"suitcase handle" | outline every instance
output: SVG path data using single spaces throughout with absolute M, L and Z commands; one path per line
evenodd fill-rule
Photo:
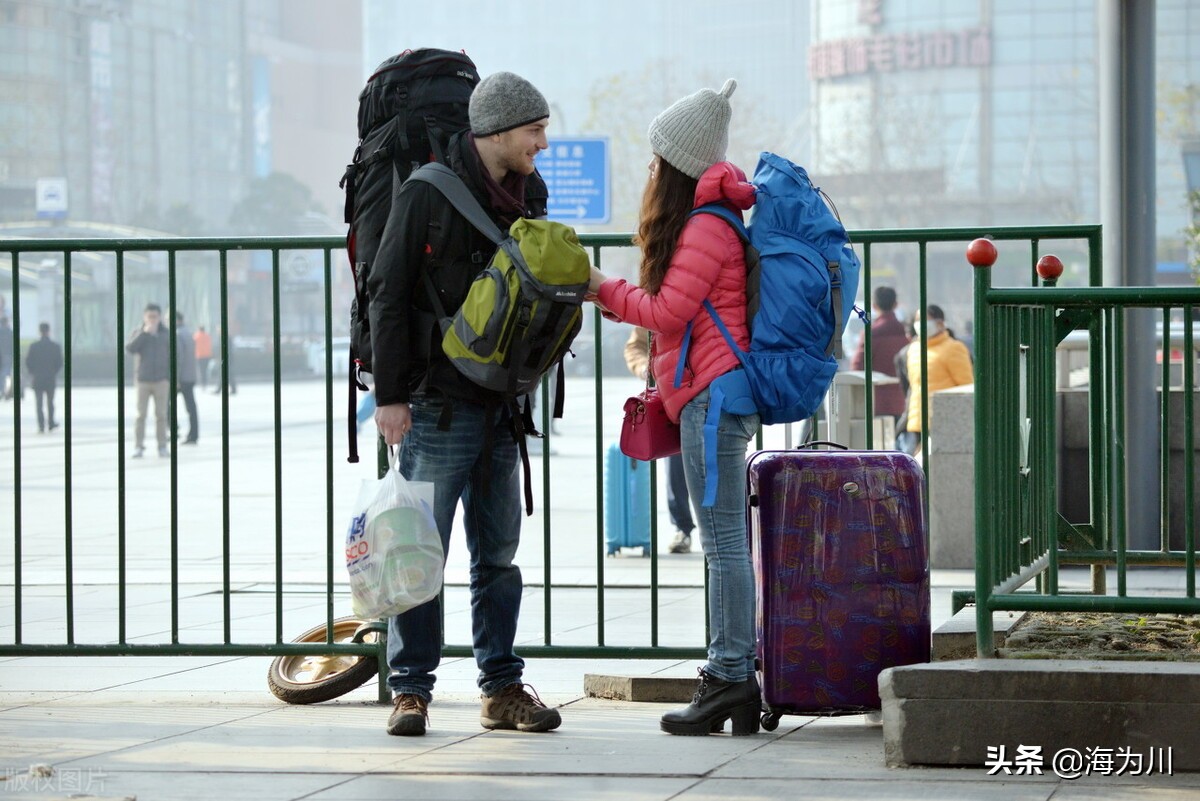
M 820 440 L 814 440 L 798 445 L 796 449 L 805 449 L 814 448 L 817 446 L 825 446 L 842 450 L 849 450 L 848 446 L 843 445 L 832 441 Z

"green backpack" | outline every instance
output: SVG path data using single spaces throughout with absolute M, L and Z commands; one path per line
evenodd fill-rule
M 464 218 L 499 246 L 487 267 L 476 277 L 463 304 L 453 316 L 447 315 L 426 271 L 424 281 L 439 318 L 444 352 L 459 372 L 478 385 L 513 398 L 535 391 L 543 375 L 561 362 L 582 325 L 582 305 L 590 277 L 590 261 L 572 227 L 544 220 L 518 219 L 505 235 L 487 214 L 455 171 L 439 163 L 429 163 L 414 171 L 409 179 L 425 181 L 438 189 Z

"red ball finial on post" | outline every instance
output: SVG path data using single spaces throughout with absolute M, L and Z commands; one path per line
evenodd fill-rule
M 1044 282 L 1052 283 L 1057 281 L 1064 271 L 1064 267 L 1060 259 L 1056 256 L 1052 254 L 1047 254 L 1039 259 L 1036 265 L 1036 269 L 1038 274 Z
M 998 256 L 998 251 L 991 240 L 984 238 L 979 238 L 972 241 L 968 246 L 966 252 L 967 259 L 974 267 L 985 268 L 993 266 Z

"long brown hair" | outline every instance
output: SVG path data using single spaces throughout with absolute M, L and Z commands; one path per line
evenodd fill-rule
M 661 158 L 656 158 L 656 166 L 643 194 L 639 226 L 633 242 L 643 250 L 639 276 L 640 286 L 652 295 L 658 293 L 670 263 L 680 234 L 689 214 L 693 210 L 697 180 L 678 170 Z

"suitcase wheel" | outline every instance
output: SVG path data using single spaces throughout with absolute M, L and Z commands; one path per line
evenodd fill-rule
M 769 732 L 774 731 L 778 728 L 781 715 L 780 713 L 764 712 L 760 721 L 762 729 Z

